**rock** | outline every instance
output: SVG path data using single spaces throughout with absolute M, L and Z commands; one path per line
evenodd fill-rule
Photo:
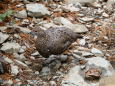
M 14 62 L 9 58 L 4 56 L 3 57 L 6 62 L 7 62 L 11 64 L 12 63 Z
M 109 17 L 109 15 L 107 13 L 103 12 L 102 15 L 104 17 Z
M 85 39 L 81 39 L 79 42 L 80 45 L 84 46 L 86 43 Z
M 14 75 L 16 75 L 20 72 L 19 71 L 18 68 L 19 70 L 18 66 L 16 66 L 12 64 L 11 65 L 11 73 Z
M 89 22 L 94 21 L 94 18 L 87 17 L 84 17 L 80 18 L 80 19 L 85 22 Z
M 103 6 L 99 3 L 97 2 L 93 2 L 95 3 L 92 3 L 92 7 L 93 6 L 97 8 L 101 8 Z
M 40 74 L 45 75 L 47 75 L 51 73 L 50 68 L 48 67 L 43 67 L 40 73 Z
M 75 7 L 71 4 L 67 5 L 61 7 L 64 12 L 76 12 L 80 10 L 80 9 Z
M 31 54 L 32 56 L 36 56 L 40 54 L 39 53 L 37 50 L 36 52 Z
M 18 18 L 27 18 L 27 14 L 26 10 L 22 10 L 18 12 L 14 15 Z
M 102 72 L 101 69 L 94 67 L 90 68 L 88 68 L 85 72 L 85 79 L 87 80 L 91 80 L 89 81 L 94 80 L 99 80 L 101 76 Z
M 6 43 L 1 44 L 3 45 L 1 48 L 2 51 L 9 53 L 14 53 L 18 52 L 21 46 L 17 43 L 11 42 L 13 43 L 8 42 Z
M 41 55 L 45 57 L 49 57 L 48 56 L 53 54 L 55 55 L 63 53 L 71 44 L 72 43 L 76 40 L 76 39 L 81 37 L 81 35 L 75 33 L 71 30 L 67 28 L 63 27 L 59 27 L 55 28 L 50 28 L 47 30 L 43 30 L 39 28 L 38 27 L 38 31 L 37 35 L 38 37 L 36 41 L 36 48 Z
M 56 72 L 60 67 L 61 66 L 61 62 L 59 60 L 55 60 L 51 62 L 50 61 L 50 65 L 49 63 L 48 66 L 51 70 L 51 72 Z
M 94 65 L 100 68 L 102 68 L 102 75 L 104 76 L 108 76 L 112 75 L 113 71 L 112 65 L 111 65 L 109 61 L 105 60 L 104 58 L 98 57 L 94 57 L 90 58 L 87 58 L 87 62 L 88 60 L 87 64 L 90 65 Z
M 115 0 L 108 0 L 106 5 L 106 9 L 109 11 L 112 11 L 113 9 L 112 5 L 114 5 L 115 4 Z
M 13 83 L 13 86 L 19 86 L 23 85 L 21 80 L 20 79 L 16 79 L 14 80 L 18 83 Z
M 24 33 L 30 33 L 32 31 L 30 29 L 26 28 L 20 27 L 20 31 L 22 31 Z
M 86 51 L 82 52 L 82 56 L 85 57 L 93 56 L 93 54 L 89 52 L 84 52 Z
M 50 82 L 50 86 L 57 86 L 55 81 L 50 81 L 49 84 Z
M 94 82 L 96 83 L 89 81 L 83 79 L 85 78 L 82 73 L 83 72 L 87 71 L 81 68 L 83 67 L 78 66 L 74 66 L 76 67 L 71 68 L 68 74 L 66 75 L 65 76 L 63 80 L 62 81 L 61 86 L 99 86 L 98 80 L 97 82 Z M 101 69 L 102 73 L 101 75 L 102 77 L 105 76 L 111 76 L 114 70 L 112 68 L 109 62 L 110 61 L 105 60 L 104 58 L 98 57 L 91 57 L 93 58 L 88 58 L 87 61 L 86 66 L 85 64 L 86 68 L 85 66 L 86 69 L 90 67 L 92 68 L 93 66 L 95 68 L 96 67 L 100 69 Z M 94 72 L 97 74 L 95 70 Z
M 12 86 L 13 82 L 10 78 L 9 80 L 4 81 L 3 85 L 8 86 Z
M 13 53 L 14 57 L 19 60 L 21 61 L 25 61 L 26 59 L 26 57 L 22 54 L 19 55 L 18 53 Z
M 9 35 L 5 34 L 4 34 L 0 32 L 0 44 L 3 43 L 7 38 L 8 40 Z
M 70 3 L 74 4 L 78 2 L 82 4 L 87 3 L 93 3 L 97 1 L 98 0 L 65 0 L 66 2 L 66 3 L 70 4 Z
M 91 54 L 92 53 L 98 56 L 99 54 L 99 56 L 103 56 L 105 54 L 101 53 L 103 52 L 95 48 L 92 48 L 91 50 Z
M 20 61 L 15 59 L 14 61 L 15 61 L 17 65 L 20 65 L 27 68 L 28 66 L 24 63 Z
M 21 46 L 21 49 L 23 49 L 23 51 L 18 51 L 21 53 L 22 53 L 28 48 L 25 46 Z
M 80 66 L 76 66 L 72 68 L 71 68 L 69 72 L 64 78 L 62 81 L 61 86 L 94 86 L 94 85 L 90 83 L 89 85 L 87 82 L 85 82 L 83 77 L 79 74 L 80 70 Z
M 73 24 L 67 19 L 63 17 L 58 17 L 54 19 L 54 23 L 57 24 L 61 24 L 65 27 L 66 27 L 70 29 L 74 32 L 79 33 L 83 33 L 88 32 L 88 30 L 84 25 L 78 24 Z
M 55 24 L 61 24 L 66 26 L 67 25 L 71 25 L 72 23 L 67 19 L 63 17 L 58 17 L 53 20 Z
M 67 60 L 68 56 L 66 55 L 60 55 L 59 58 L 59 60 L 63 62 Z
M 46 15 L 50 15 L 50 13 L 44 5 L 42 4 L 32 3 L 34 4 L 26 4 L 26 8 L 28 12 L 28 15 L 34 17 L 41 17 Z
M 5 26 L 1 26 L 0 28 L 0 32 L 1 30 L 2 32 L 8 28 Z
M 106 77 L 102 77 L 99 83 L 99 86 L 114 86 L 115 84 L 115 78 L 114 80 L 115 76 L 115 73 L 113 73 L 112 76 Z
M 74 24 L 70 25 L 66 25 L 66 27 L 67 27 L 73 31 L 73 32 L 78 33 L 84 33 L 88 32 L 88 31 L 87 27 L 81 24 Z

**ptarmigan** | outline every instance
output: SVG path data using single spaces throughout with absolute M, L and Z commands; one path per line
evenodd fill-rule
M 81 38 L 82 36 L 78 34 L 77 34 L 70 29 L 69 29 L 65 27 L 56 27 L 54 28 L 52 27 L 50 28 L 46 30 L 45 30 L 38 28 L 37 31 L 37 39 L 35 44 L 36 46 L 36 48 L 40 54 L 41 55 L 44 57 L 48 57 L 50 55 L 57 55 L 63 53 L 71 44 L 72 43 L 75 41 L 76 41 L 77 38 Z

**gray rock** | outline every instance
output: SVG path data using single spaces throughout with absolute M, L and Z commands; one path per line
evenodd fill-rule
M 20 27 L 20 30 L 24 33 L 30 33 L 32 31 L 30 29 L 26 28 Z
M 53 20 L 55 24 L 61 24 L 66 26 L 67 25 L 71 25 L 72 23 L 67 19 L 63 17 L 58 17 Z
M 26 10 L 22 10 L 18 12 L 14 15 L 18 18 L 27 18 L 27 14 Z
M 91 50 L 91 54 L 92 53 L 98 56 L 99 54 L 99 56 L 103 56 L 105 54 L 101 53 L 103 52 L 95 48 L 92 48 Z
M 26 49 L 26 46 L 21 46 L 20 51 L 19 49 L 19 53 L 24 53 Z
M 68 57 L 66 56 L 68 55 L 60 55 L 59 58 L 59 60 L 63 62 L 64 61 L 66 61 Z
M 56 82 L 54 81 L 50 81 L 49 84 L 50 82 L 50 86 L 57 86 Z
M 61 7 L 64 12 L 76 12 L 80 10 L 81 9 L 77 8 L 71 4 L 67 5 Z
M 18 52 L 21 46 L 17 43 L 11 42 L 13 43 L 8 42 L 6 43 L 1 44 L 3 45 L 1 48 L 1 50 L 5 52 L 12 53 Z
M 49 67 L 43 67 L 40 73 L 43 75 L 47 75 L 51 73 L 51 71 Z
M 11 74 L 16 75 L 20 72 L 19 71 L 18 68 L 19 70 L 18 66 L 11 64 Z
M 72 24 L 71 21 L 70 21 L 67 19 L 63 17 L 58 17 L 54 19 L 54 23 L 57 24 L 61 24 L 66 27 L 67 27 L 73 31 L 74 32 L 79 33 L 83 33 L 88 32 L 88 30 L 84 25 L 78 24 Z
M 13 53 L 14 57 L 19 60 L 21 61 L 25 61 L 26 59 L 26 57 L 22 54 L 19 55 L 18 53 Z
M 78 33 L 84 33 L 88 32 L 88 31 L 87 27 L 81 24 L 73 24 L 71 25 L 67 25 L 66 27 L 70 28 L 73 32 Z
M 94 20 L 94 18 L 83 17 L 79 19 L 83 20 L 82 21 L 86 22 L 90 22 Z
M 82 46 L 84 46 L 86 43 L 85 39 L 81 39 L 80 41 L 79 39 L 79 44 Z
M 0 32 L 0 44 L 4 42 L 9 36 L 10 35 L 4 34 Z
M 114 69 L 113 69 L 112 65 L 110 64 L 110 62 L 101 57 L 92 57 L 92 58 L 87 58 L 87 60 L 88 62 L 87 63 L 88 65 L 94 65 L 103 69 L 102 70 L 103 72 L 102 73 L 103 76 L 111 76 L 114 71 Z M 104 71 L 103 71 L 104 70 Z
M 50 15 L 50 13 L 46 7 L 42 4 L 40 4 L 34 3 L 36 4 L 32 3 L 34 4 L 26 4 L 27 12 L 28 10 L 28 15 L 34 17 L 41 17 L 46 15 Z
M 99 0 L 66 0 L 66 3 L 70 4 L 70 3 L 74 4 L 78 2 L 82 4 L 87 3 L 93 3 Z
M 7 62 L 11 64 L 12 63 L 14 62 L 9 58 L 4 56 L 3 57 L 6 62 Z
M 109 17 L 109 15 L 107 13 L 103 12 L 102 15 L 104 17 Z
M 66 75 L 65 76 L 63 80 L 62 81 L 61 86 L 99 86 L 99 82 L 98 81 L 94 83 L 95 82 L 90 82 L 86 80 L 84 80 L 84 78 L 81 73 L 81 72 L 85 70 L 81 69 L 81 67 L 80 66 L 76 66 L 72 68 L 71 68 L 68 74 Z M 105 71 L 103 73 L 102 71 L 102 76 L 111 76 L 114 70 L 112 68 L 110 63 L 108 63 L 110 62 L 104 59 L 105 58 L 97 57 L 92 57 L 94 58 L 89 58 L 87 59 L 88 63 L 86 64 L 91 65 L 97 66 L 97 67 L 102 69 L 103 70 Z M 87 68 L 87 65 L 86 66 Z
M 93 54 L 89 52 L 84 52 L 86 51 L 82 52 L 82 56 L 84 57 L 93 56 Z
M 20 65 L 26 68 L 28 67 L 26 64 L 21 61 L 15 59 L 14 61 L 15 61 L 17 65 Z

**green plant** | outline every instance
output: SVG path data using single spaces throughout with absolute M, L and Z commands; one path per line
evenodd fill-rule
M 2 22 L 6 17 L 10 17 L 13 12 L 11 9 L 7 10 L 5 13 L 1 14 L 0 15 L 0 22 Z

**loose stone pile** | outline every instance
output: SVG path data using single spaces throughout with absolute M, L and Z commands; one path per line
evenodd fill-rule
M 13 17 L 14 22 L 10 21 L 3 26 L 0 26 L 0 79 L 0 85 L 5 86 L 99 86 L 99 84 L 106 86 L 103 82 L 103 78 L 109 76 L 114 76 L 114 72 L 115 64 L 114 60 L 115 54 L 115 31 L 114 29 L 115 25 L 114 21 L 115 15 L 115 0 L 108 0 L 106 3 L 106 0 L 67 0 L 63 1 L 59 0 L 47 0 L 48 2 L 41 0 L 12 0 L 13 4 L 9 3 L 9 7 L 15 4 L 13 8 L 14 12 Z M 57 55 L 51 55 L 47 58 L 42 57 L 38 49 L 36 49 L 39 45 L 35 45 L 36 39 L 40 39 L 37 31 L 40 31 L 36 27 L 40 28 L 45 31 L 49 31 L 49 29 L 53 27 L 54 29 L 62 27 L 66 28 L 74 33 L 82 35 L 84 37 L 81 39 L 75 40 L 68 44 L 71 45 L 66 47 L 66 51 Z M 59 41 L 64 42 L 60 39 L 54 47 L 50 49 L 58 48 Z M 45 45 L 42 50 L 42 47 L 40 48 L 41 50 L 45 52 Z M 52 35 L 52 38 L 55 38 L 55 35 Z M 67 39 L 66 42 L 73 39 Z M 113 81 L 112 84 L 115 84 Z M 61 33 L 57 31 L 59 34 Z

